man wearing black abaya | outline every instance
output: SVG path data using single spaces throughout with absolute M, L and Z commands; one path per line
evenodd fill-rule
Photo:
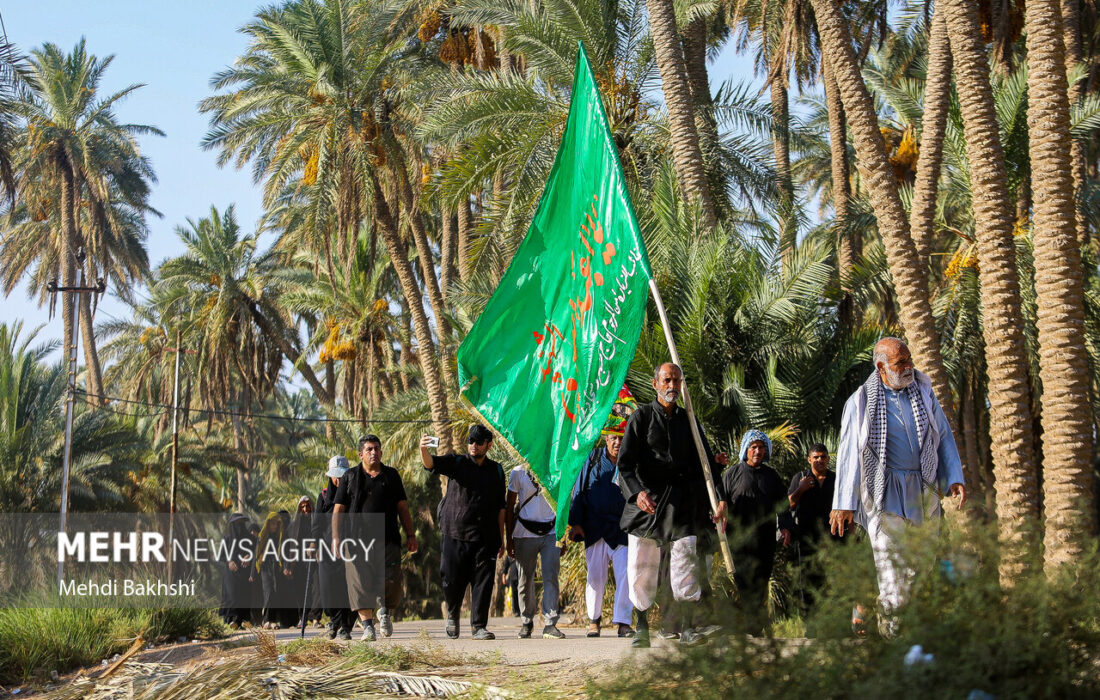
M 789 545 L 793 523 L 787 510 L 787 489 L 779 475 L 766 463 L 771 457 L 772 448 L 770 439 L 760 430 L 749 430 L 743 438 L 739 451 L 740 461 L 726 470 L 722 476 L 723 492 L 728 502 L 728 514 L 733 532 L 730 542 L 732 555 L 736 566 L 735 580 L 749 633 L 758 632 L 766 622 L 766 607 L 769 581 L 771 576 L 777 541 L 777 530 L 784 546 Z
M 350 641 L 350 634 L 355 622 L 355 614 L 349 607 L 344 561 L 326 555 L 322 552 L 318 568 L 320 601 L 330 619 L 328 626 L 328 634 L 330 639 L 337 637 Z M 313 514 L 313 539 L 320 543 L 330 543 L 332 536 L 332 512 L 335 505 L 335 498 L 340 478 L 348 471 L 349 463 L 345 456 L 334 456 L 329 461 L 326 473 L 327 483 L 317 496 L 317 505 Z

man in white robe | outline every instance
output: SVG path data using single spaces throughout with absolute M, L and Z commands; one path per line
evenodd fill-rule
M 959 454 L 949 424 L 926 376 L 914 369 L 910 352 L 902 340 L 885 337 L 874 348 L 875 372 L 847 401 L 844 408 L 837 457 L 836 486 L 829 526 L 834 534 L 843 535 L 851 531 L 853 520 L 866 530 L 871 542 L 877 573 L 880 606 L 886 616 L 886 632 L 893 632 L 891 613 L 904 603 L 915 571 L 905 565 L 900 549 L 905 528 L 928 522 L 936 527 L 942 515 L 940 500 L 945 495 L 957 497 L 960 510 L 967 499 Z

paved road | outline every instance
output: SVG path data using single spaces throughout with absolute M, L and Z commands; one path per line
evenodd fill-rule
M 400 622 L 395 624 L 393 637 L 386 639 L 380 637 L 374 644 L 391 644 L 414 645 L 423 643 L 425 631 L 432 644 L 459 654 L 499 653 L 503 663 L 514 664 L 548 663 L 564 661 L 588 665 L 612 662 L 625 658 L 634 653 L 652 653 L 667 642 L 654 640 L 654 648 L 648 651 L 631 649 L 629 640 L 616 637 L 615 628 L 603 630 L 604 635 L 599 638 L 586 638 L 584 628 L 558 625 L 566 635 L 565 639 L 543 639 L 540 634 L 541 628 L 537 623 L 531 639 L 518 639 L 519 618 L 505 618 L 491 618 L 488 628 L 497 638 L 491 641 L 477 641 L 472 639 L 468 619 L 462 620 L 459 639 L 451 640 L 446 636 L 442 620 Z M 277 630 L 277 640 L 283 642 L 298 638 L 298 630 Z M 306 630 L 306 638 L 327 636 L 327 630 L 311 627 Z M 361 644 L 358 640 L 361 629 L 357 626 L 353 634 L 351 644 Z

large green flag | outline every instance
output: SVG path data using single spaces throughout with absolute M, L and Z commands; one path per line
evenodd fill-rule
M 574 481 L 600 434 L 633 358 L 644 319 L 650 266 L 595 80 L 582 44 L 578 53 L 570 111 L 559 151 L 529 229 L 501 283 L 457 352 L 460 385 L 473 407 L 515 447 L 539 477 L 558 513 L 558 535 L 563 532 Z

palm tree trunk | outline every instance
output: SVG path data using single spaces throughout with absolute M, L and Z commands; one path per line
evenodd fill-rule
M 695 122 L 701 150 L 704 155 L 704 165 L 715 162 L 714 156 L 719 143 L 719 134 L 713 108 L 713 99 L 710 88 L 707 65 L 707 29 L 705 17 L 698 16 L 685 27 L 682 42 L 689 88 L 695 111 Z M 714 173 L 708 171 L 708 176 L 712 181 Z
M 249 312 L 266 338 L 274 342 L 280 351 L 300 373 L 315 393 L 319 401 L 330 409 L 335 407 L 335 398 L 320 381 L 310 365 L 290 343 L 284 335 L 278 331 L 263 315 L 254 302 L 249 302 Z
M 892 169 L 886 157 L 885 146 L 872 100 L 860 72 L 847 23 L 835 0 L 812 0 L 821 38 L 822 50 L 829 55 L 865 182 L 883 240 L 898 302 L 901 323 L 905 330 L 911 350 L 920 367 L 930 378 L 936 395 L 955 433 L 959 430 L 951 387 L 943 364 L 938 334 L 930 305 L 927 272 L 919 263 Z
M 78 313 L 80 317 L 80 329 L 84 347 L 87 390 L 90 395 L 89 402 L 93 405 L 100 405 L 105 403 L 103 382 L 102 377 L 102 370 L 94 338 L 93 316 L 91 309 L 91 294 L 83 293 L 78 296 Z M 92 286 L 89 281 L 85 286 Z
M 334 403 L 336 402 L 336 375 L 334 362 L 331 359 L 324 363 L 325 381 L 325 387 Z M 325 431 L 326 439 L 331 440 L 335 439 L 335 426 L 331 423 L 325 423 Z M 347 397 L 345 397 L 345 405 L 347 402 Z
M 837 236 L 837 270 L 844 294 L 838 307 L 838 317 L 843 328 L 852 328 L 860 323 L 862 314 L 855 306 L 851 297 L 849 279 L 862 254 L 862 240 L 857 231 L 849 230 L 848 222 L 851 196 L 850 181 L 850 170 L 847 148 L 847 122 L 839 92 L 828 57 L 823 55 L 822 60 L 823 77 L 830 132 L 831 181 Z
M 441 227 L 440 246 L 441 250 L 440 267 L 440 285 L 444 303 L 447 303 L 448 292 L 454 280 L 454 264 L 455 230 L 457 226 L 457 221 L 453 212 L 448 207 L 443 207 L 441 213 Z
M 1042 384 L 1043 474 L 1044 502 L 1046 507 L 1045 560 L 1048 569 L 1077 561 L 1091 546 L 1096 529 L 1092 465 L 1092 420 L 1089 401 L 1089 359 L 1086 351 L 1081 256 L 1076 227 L 1068 95 L 1060 2 L 1056 0 L 1028 0 L 1025 10 L 1028 60 L 1028 120 L 1033 198 L 1033 219 L 1040 375 Z
M 923 115 L 916 177 L 910 216 L 912 234 L 922 265 L 928 267 L 934 227 L 937 199 L 937 188 L 940 175 L 946 120 L 951 89 L 952 69 L 952 57 L 946 22 L 941 8 L 933 14 L 929 43 Z
M 234 432 L 236 452 L 244 462 L 244 466 L 236 466 L 237 486 L 237 512 L 246 513 L 247 484 L 248 454 L 243 433 L 242 419 L 238 412 L 234 412 L 231 416 L 231 422 Z
M 398 164 L 397 181 L 397 189 L 399 198 L 409 223 L 428 297 L 435 319 L 437 331 L 441 340 L 451 337 L 451 327 L 446 317 L 446 311 L 435 268 L 434 261 L 423 222 L 407 174 L 407 169 L 403 161 Z
M 976 501 L 985 502 L 986 485 L 980 459 L 979 452 L 976 415 L 975 415 L 973 382 L 969 376 L 964 378 L 961 396 L 961 404 L 960 408 L 962 429 L 962 441 L 967 463 L 973 467 L 970 488 L 974 491 L 967 496 Z
M 991 388 L 989 397 L 1000 538 L 1003 550 L 1000 567 L 1002 585 L 1012 585 L 1037 550 L 1037 472 L 1030 409 L 1030 388 L 1021 299 L 1015 254 L 1013 210 L 1007 187 L 1007 179 L 984 42 L 981 35 L 976 6 L 968 0 L 941 0 L 953 57 L 971 174 L 972 202 L 977 240 L 987 379 Z
M 75 203 L 74 180 L 66 163 L 62 163 L 59 169 L 61 173 L 61 216 L 62 232 L 60 244 L 60 270 L 61 286 L 70 287 L 75 286 L 76 278 L 76 226 L 73 214 Z M 67 362 L 71 349 L 75 343 L 72 315 L 74 296 L 73 292 L 61 292 L 63 327 L 63 352 Z
M 375 214 L 379 221 L 381 232 L 411 315 L 418 346 L 418 355 L 428 397 L 435 434 L 441 438 L 440 450 L 445 453 L 450 451 L 448 406 L 446 392 L 436 360 L 435 346 L 423 304 L 421 290 L 417 287 L 404 242 L 400 238 L 394 218 L 377 181 L 373 181 Z
M 467 282 L 471 275 L 469 255 L 470 236 L 472 225 L 469 197 L 465 196 L 459 205 L 457 215 L 457 263 L 459 278 L 463 283 Z
M 793 181 L 791 172 L 789 130 L 790 123 L 789 108 L 789 97 L 783 76 L 773 74 L 770 81 L 771 107 L 773 123 L 772 136 L 777 178 L 777 185 L 779 196 L 779 220 L 780 229 L 779 242 L 785 260 L 788 251 L 792 250 L 795 244 L 794 205 Z
M 1073 172 L 1075 199 L 1075 215 L 1078 239 L 1083 249 L 1089 246 L 1089 234 L 1084 208 L 1085 189 L 1087 182 L 1087 157 L 1085 145 L 1076 138 L 1070 141 Z M 1063 25 L 1062 30 L 1066 54 L 1065 59 L 1067 73 L 1077 67 L 1082 61 L 1080 15 L 1080 0 L 1061 0 L 1061 5 Z M 1075 81 L 1069 88 L 1069 103 L 1071 107 L 1080 101 L 1084 90 L 1081 81 Z
M 696 128 L 684 58 L 677 30 L 673 0 L 647 0 L 653 43 L 661 79 L 662 89 L 669 117 L 670 137 L 674 163 L 679 183 L 686 198 L 698 200 L 706 229 L 713 229 L 716 224 L 716 206 L 708 185 Z

